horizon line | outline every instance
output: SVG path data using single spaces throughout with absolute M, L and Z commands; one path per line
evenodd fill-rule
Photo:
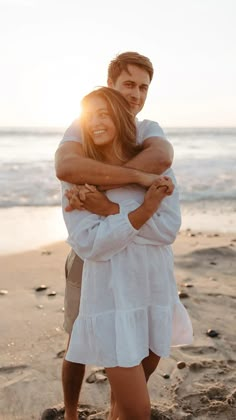
M 167 125 L 169 126 L 161 125 L 166 129 L 176 129 L 174 128 L 183 129 L 236 129 L 236 125 L 219 125 L 221 126 L 215 125 L 185 125 L 187 126 L 179 125 L 181 126 L 173 125 Z M 0 126 L 0 131 L 3 130 L 14 130 L 21 129 L 19 130 L 40 129 L 48 129 L 52 130 L 54 129 L 61 130 L 65 130 L 69 127 L 68 126 L 40 125 L 36 125 L 30 126 L 32 125 L 24 126 L 13 125 L 11 126 Z

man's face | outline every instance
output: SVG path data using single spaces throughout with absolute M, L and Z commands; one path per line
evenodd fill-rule
M 108 86 L 114 89 L 119 91 L 126 99 L 129 103 L 132 111 L 135 116 L 140 112 L 144 105 L 147 95 L 150 82 L 150 77 L 147 71 L 134 65 L 128 65 L 128 69 L 129 73 L 123 70 L 120 75 L 114 84 L 109 78 L 108 82 Z

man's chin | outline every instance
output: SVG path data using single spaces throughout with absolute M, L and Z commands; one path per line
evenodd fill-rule
M 135 117 L 141 110 L 140 107 L 135 105 L 131 105 L 131 111 Z

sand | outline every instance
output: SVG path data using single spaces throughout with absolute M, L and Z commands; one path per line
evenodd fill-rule
M 192 320 L 194 329 L 194 342 L 191 346 L 174 348 L 170 358 L 162 360 L 149 382 L 150 397 L 153 404 L 152 418 L 161 420 L 166 419 L 176 420 L 185 419 L 236 419 L 236 324 L 234 319 L 236 304 L 235 288 L 236 260 L 236 234 L 184 230 L 179 234 L 174 246 L 176 276 L 179 290 L 188 294 L 182 301 L 188 310 Z M 64 261 L 69 248 L 63 241 L 37 250 L 11 255 L 1 255 L 0 260 L 1 273 L 0 288 L 9 292 L 0 296 L 0 329 L 1 333 L 0 350 L 0 420 L 17 420 L 40 419 L 44 410 L 56 406 L 54 419 L 63 418 L 59 409 L 62 405 L 61 372 L 62 354 L 66 346 L 67 336 L 63 329 Z M 107 407 L 109 395 L 109 386 L 106 380 L 96 383 L 84 383 L 81 396 L 84 414 L 81 418 L 106 418 L 102 415 L 88 417 L 85 412 L 90 413 L 93 408 L 102 409 Z M 205 334 L 209 328 L 218 331 L 218 337 L 212 338 Z M 48 285 L 48 289 L 37 293 L 34 288 L 42 284 Z M 186 365 L 182 370 L 176 366 L 179 361 L 184 361 Z M 87 368 L 86 379 L 90 374 L 95 366 Z M 57 291 L 55 296 L 48 296 L 49 291 Z M 168 374 L 170 378 L 164 379 L 163 374 Z

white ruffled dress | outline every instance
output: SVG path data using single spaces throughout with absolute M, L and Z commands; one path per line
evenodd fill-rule
M 106 367 L 131 367 L 139 364 L 149 353 L 149 349 L 161 357 L 168 357 L 171 346 L 186 345 L 191 343 L 193 334 L 191 321 L 185 308 L 179 299 L 174 272 L 174 263 L 172 250 L 170 244 L 174 242 L 181 223 L 177 185 L 172 195 L 165 198 L 158 210 L 148 222 L 137 231 L 128 220 L 128 213 L 138 207 L 143 201 L 145 191 L 139 186 L 128 186 L 106 192 L 109 199 L 120 204 L 120 213 L 105 218 L 86 211 L 63 212 L 69 236 L 68 242 L 79 256 L 84 260 L 80 312 L 74 323 L 69 347 L 66 356 L 66 360 L 77 363 L 98 365 Z M 176 183 L 172 170 L 165 172 Z M 63 183 L 63 191 L 71 186 Z

